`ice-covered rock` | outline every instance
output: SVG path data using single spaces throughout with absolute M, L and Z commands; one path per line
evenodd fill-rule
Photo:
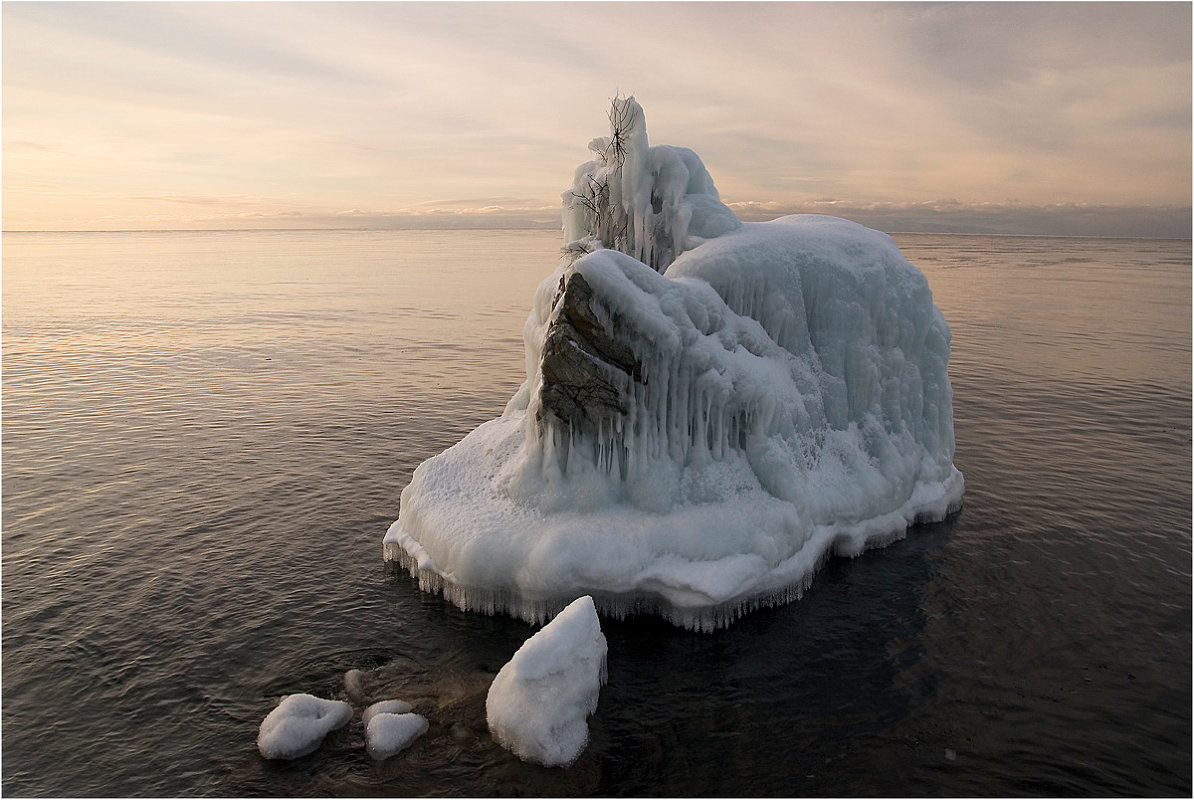
M 383 711 L 375 711 L 366 722 L 366 748 L 369 755 L 376 760 L 384 760 L 407 748 L 429 729 L 429 722 L 419 714 L 403 712 L 394 713 Z
M 318 698 L 309 694 L 300 694 L 287 695 L 264 719 L 260 726 L 256 743 L 261 755 L 269 759 L 294 759 L 315 751 L 328 733 L 345 725 L 352 717 L 352 708 L 348 703 Z
M 576 599 L 542 629 L 525 642 L 494 679 L 486 699 L 486 712 L 489 729 L 495 740 L 523 760 L 550 766 L 568 766 L 584 751 L 589 736 L 586 718 L 596 710 L 601 687 L 604 683 L 607 646 L 591 596 Z
M 730 623 L 745 610 L 797 598 L 829 554 L 852 555 L 901 538 L 913 522 L 939 520 L 960 507 L 965 481 L 953 465 L 952 391 L 947 372 L 951 335 L 923 274 L 906 260 L 889 236 L 842 219 L 802 214 L 764 223 L 739 223 L 721 201 L 699 158 L 688 149 L 648 146 L 640 107 L 629 98 L 615 102 L 611 136 L 592 143 L 598 158 L 581 166 L 564 203 L 565 259 L 538 289 L 524 332 L 527 378 L 502 415 L 417 468 L 384 541 L 384 554 L 460 607 L 541 621 L 578 596 L 589 594 L 606 614 L 653 612 L 685 627 L 709 629 Z

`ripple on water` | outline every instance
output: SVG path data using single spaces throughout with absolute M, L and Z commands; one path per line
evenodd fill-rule
M 542 795 L 1188 794 L 1190 790 L 1190 244 L 903 235 L 898 242 L 927 275 L 952 329 L 957 461 L 967 478 L 966 508 L 950 523 L 916 529 L 889 549 L 828 563 L 800 602 L 751 614 L 726 631 L 698 636 L 653 620 L 605 621 L 611 670 L 584 757 L 567 772 L 523 765 L 486 737 L 482 714 L 485 684 L 534 629 L 518 621 L 463 613 L 382 565 L 379 543 L 414 467 L 501 411 L 523 371 L 521 332 L 534 287 L 558 256 L 553 232 L 5 235 L 3 446 L 3 792 L 16 795 Z M 359 718 L 312 755 L 287 765 L 263 762 L 253 745 L 258 725 L 283 693 L 339 695 L 347 669 L 367 670 L 389 691 L 423 702 L 433 728 L 407 752 L 380 764 L 366 756 Z M 475 252 L 494 254 L 492 269 L 477 269 Z

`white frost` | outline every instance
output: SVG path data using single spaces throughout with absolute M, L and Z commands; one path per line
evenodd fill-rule
M 939 520 L 960 507 L 965 481 L 952 463 L 954 447 L 949 329 L 922 274 L 886 235 L 842 219 L 813 215 L 788 216 L 768 223 L 740 223 L 722 203 L 697 154 L 682 148 L 648 147 L 641 109 L 630 99 L 614 104 L 621 130 L 590 145 L 599 157 L 581 167 L 565 199 L 564 222 L 569 257 L 539 287 L 524 331 L 527 378 L 500 418 L 481 425 L 453 447 L 420 465 L 402 495 L 400 515 L 384 537 L 384 554 L 462 608 L 543 621 L 579 595 L 591 595 L 604 614 L 658 613 L 678 625 L 707 630 L 728 624 L 746 610 L 796 599 L 829 555 L 854 555 L 901 538 L 912 523 Z M 554 304 L 562 281 L 577 273 L 592 287 L 603 326 L 632 349 L 643 376 L 626 384 L 629 409 L 593 434 L 539 421 L 543 338 L 562 304 Z
M 592 599 L 586 595 L 574 601 L 541 630 L 526 641 L 494 679 L 486 699 L 487 724 L 496 741 L 522 759 L 548 766 L 568 766 L 578 758 L 588 741 L 587 717 L 596 710 L 600 689 L 604 683 L 607 646 Z
M 417 714 L 404 712 L 396 713 L 378 711 L 370 715 L 366 723 L 366 748 L 369 755 L 376 760 L 383 760 L 396 754 L 409 746 L 429 729 L 429 723 L 425 718 Z
M 267 759 L 294 759 L 315 751 L 328 733 L 341 727 L 351 719 L 353 711 L 350 705 L 345 702 L 321 699 L 308 694 L 292 694 L 284 698 L 266 717 L 260 725 L 257 743 L 259 751 Z

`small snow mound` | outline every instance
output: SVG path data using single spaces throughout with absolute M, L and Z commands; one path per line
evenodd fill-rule
M 391 713 L 384 711 L 377 711 L 369 715 L 366 726 L 367 753 L 376 760 L 384 760 L 407 748 L 429 729 L 429 723 L 424 717 L 413 713 Z M 371 707 L 370 711 L 386 703 L 382 702 Z M 394 703 L 409 706 L 401 701 L 388 701 Z
M 377 702 L 371 705 L 362 713 L 362 723 L 367 727 L 370 721 L 375 715 L 384 713 L 395 714 L 405 714 L 412 711 L 412 707 L 410 703 L 401 700 L 394 699 Z
M 486 700 L 487 721 L 491 733 L 497 742 L 523 760 L 550 766 L 568 766 L 577 759 L 588 742 L 587 717 L 596 710 L 600 689 L 604 683 L 607 646 L 592 598 L 585 596 L 572 602 L 541 630 L 525 642 L 494 679 Z
M 294 759 L 315 751 L 328 733 L 345 725 L 352 717 L 352 708 L 348 703 L 318 698 L 308 694 L 294 694 L 284 697 L 277 707 L 267 715 L 261 724 L 256 744 L 263 757 L 270 759 Z

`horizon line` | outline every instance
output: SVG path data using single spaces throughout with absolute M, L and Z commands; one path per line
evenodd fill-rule
M 0 236 L 11 234 L 108 233 L 256 233 L 301 232 L 435 232 L 450 233 L 464 231 L 558 231 L 554 228 L 519 226 L 472 226 L 450 227 L 439 226 L 402 228 L 386 227 L 287 227 L 265 228 L 252 227 L 242 228 L 163 228 L 59 229 L 0 229 Z M 884 230 L 873 228 L 888 235 L 961 236 L 981 237 L 1128 240 L 1194 241 L 1194 236 L 1156 236 L 1056 234 L 976 232 L 948 232 L 905 230 Z

